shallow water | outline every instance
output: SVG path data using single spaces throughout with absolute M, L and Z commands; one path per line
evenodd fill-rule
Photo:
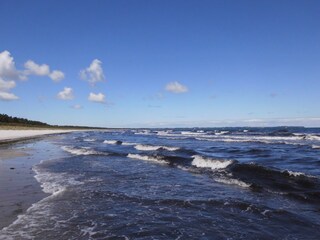
M 0 239 L 99 239 L 320 239 L 320 179 L 320 130 L 300 128 L 232 128 L 228 129 L 160 129 L 156 130 L 142 129 L 95 132 L 81 132 L 64 135 L 62 139 L 50 140 L 42 148 L 55 149 L 57 158 L 49 157 L 33 167 L 38 182 L 49 196 L 36 203 L 14 223 L 0 231 Z

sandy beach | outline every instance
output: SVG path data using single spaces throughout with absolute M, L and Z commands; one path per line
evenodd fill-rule
M 18 140 L 22 139 L 26 139 L 40 136 L 45 135 L 55 134 L 72 132 L 78 130 L 51 130 L 45 129 L 47 130 L 0 130 L 0 143 L 3 142 L 9 142 Z

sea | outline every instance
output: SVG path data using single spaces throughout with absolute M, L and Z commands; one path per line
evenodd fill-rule
M 36 179 L 47 196 L 34 204 L 11 224 L 0 231 L 0 239 L 163 239 L 320 239 L 320 128 L 286 127 L 276 128 L 198 128 L 176 129 L 121 129 L 98 131 L 74 132 L 49 140 L 38 140 L 43 148 L 51 149 L 51 153 L 43 156 L 42 161 L 32 167 Z

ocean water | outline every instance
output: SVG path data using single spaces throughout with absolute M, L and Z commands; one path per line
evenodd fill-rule
M 63 135 L 62 139 L 57 139 L 45 144 L 47 148 L 56 149 L 56 153 L 34 166 L 35 177 L 48 196 L 33 205 L 13 223 L 0 231 L 0 239 L 320 239 L 320 129 L 294 128 L 243 128 L 207 129 L 197 128 L 193 129 L 138 129 L 80 132 Z

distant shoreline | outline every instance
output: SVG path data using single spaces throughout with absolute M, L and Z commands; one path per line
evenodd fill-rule
M 12 143 L 15 142 L 29 139 L 43 136 L 47 135 L 68 133 L 78 131 L 85 131 L 83 130 L 76 130 L 74 129 L 70 130 L 46 129 L 28 128 L 30 129 L 18 129 L 12 130 L 14 129 L 9 129 L 3 130 L 5 129 L 0 128 L 0 144 Z

